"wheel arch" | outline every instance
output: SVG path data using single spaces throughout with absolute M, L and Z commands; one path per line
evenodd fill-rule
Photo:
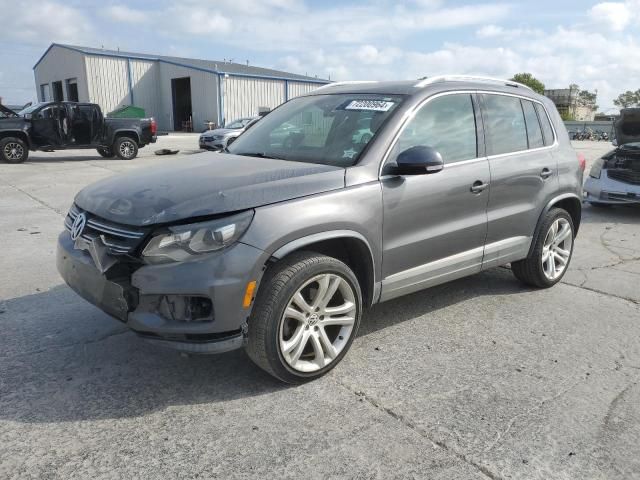
M 138 145 L 139 147 L 140 143 L 140 137 L 138 133 L 134 130 L 123 129 L 121 130 L 117 130 L 114 132 L 113 139 L 113 143 L 115 143 L 119 137 L 129 137 L 133 139 Z
M 0 131 L 0 139 L 11 137 L 19 138 L 20 140 L 24 141 L 28 148 L 30 149 L 31 145 L 29 137 L 24 131 L 18 130 L 6 130 L 4 131 Z
M 544 217 L 552 208 L 557 207 L 561 208 L 567 211 L 571 217 L 574 227 L 574 236 L 577 235 L 580 226 L 581 220 L 582 200 L 576 193 L 566 193 L 555 197 L 548 202 L 540 215 L 537 222 L 529 251 L 530 254 L 538 238 L 540 225 Z
M 278 261 L 295 252 L 302 251 L 311 251 L 333 257 L 343 262 L 351 268 L 359 281 L 363 296 L 363 305 L 370 306 L 377 302 L 379 294 L 379 289 L 375 281 L 375 263 L 373 253 L 369 243 L 363 235 L 354 231 L 340 230 L 319 233 L 299 238 L 290 242 L 279 248 L 271 255 L 269 262 Z

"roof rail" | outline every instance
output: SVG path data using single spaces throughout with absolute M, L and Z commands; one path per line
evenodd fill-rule
M 533 91 L 530 87 L 521 83 L 514 81 L 489 77 L 466 75 L 444 75 L 440 76 L 429 77 L 421 80 L 413 86 L 417 88 L 422 88 L 432 84 L 448 81 L 460 81 L 483 82 L 515 87 L 521 87 Z
M 323 85 L 320 87 L 316 89 L 316 91 L 322 89 L 329 87 L 344 85 L 358 84 L 379 83 L 376 81 L 371 81 L 363 80 L 359 81 L 355 80 L 357 81 L 342 81 L 330 83 Z

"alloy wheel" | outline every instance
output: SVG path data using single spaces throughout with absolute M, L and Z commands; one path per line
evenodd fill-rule
M 326 273 L 314 277 L 303 284 L 296 292 L 289 301 L 280 322 L 279 333 L 279 345 L 282 356 L 290 368 L 302 372 L 312 372 L 322 369 L 334 361 L 348 343 L 353 332 L 357 311 L 355 292 L 350 284 L 341 275 Z
M 23 157 L 24 153 L 24 149 L 22 145 L 16 142 L 10 142 L 5 145 L 4 152 L 6 158 L 10 160 L 19 160 Z
M 119 147 L 120 154 L 125 158 L 130 158 L 132 155 L 134 151 L 134 145 L 129 141 L 122 141 Z
M 571 225 L 567 219 L 563 218 L 557 218 L 551 225 L 545 237 L 543 246 L 541 259 L 544 275 L 550 280 L 555 280 L 563 274 L 568 264 L 570 258 L 573 245 L 573 234 Z

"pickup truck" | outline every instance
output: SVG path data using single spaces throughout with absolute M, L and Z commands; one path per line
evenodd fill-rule
M 97 104 L 69 102 L 44 102 L 27 107 L 15 115 L 0 119 L 0 160 L 10 163 L 21 163 L 27 159 L 30 150 L 50 151 L 68 149 L 95 149 L 102 157 L 109 158 L 116 156 L 121 159 L 128 160 L 135 158 L 139 148 L 156 141 L 157 127 L 154 119 L 105 118 Z

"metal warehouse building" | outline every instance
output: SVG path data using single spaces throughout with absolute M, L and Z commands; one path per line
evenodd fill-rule
M 296 96 L 301 95 L 329 82 L 325 80 L 268 69 L 233 63 L 141 54 L 59 44 L 52 44 L 34 66 L 35 80 L 39 101 L 64 100 L 98 103 L 106 114 L 124 105 L 133 105 L 144 108 L 147 115 L 156 118 L 160 130 L 182 130 L 186 121 L 192 121 L 194 131 L 204 130 L 205 122 L 214 122 L 220 125 L 240 117 L 254 116 L 263 111 L 267 111 Z

